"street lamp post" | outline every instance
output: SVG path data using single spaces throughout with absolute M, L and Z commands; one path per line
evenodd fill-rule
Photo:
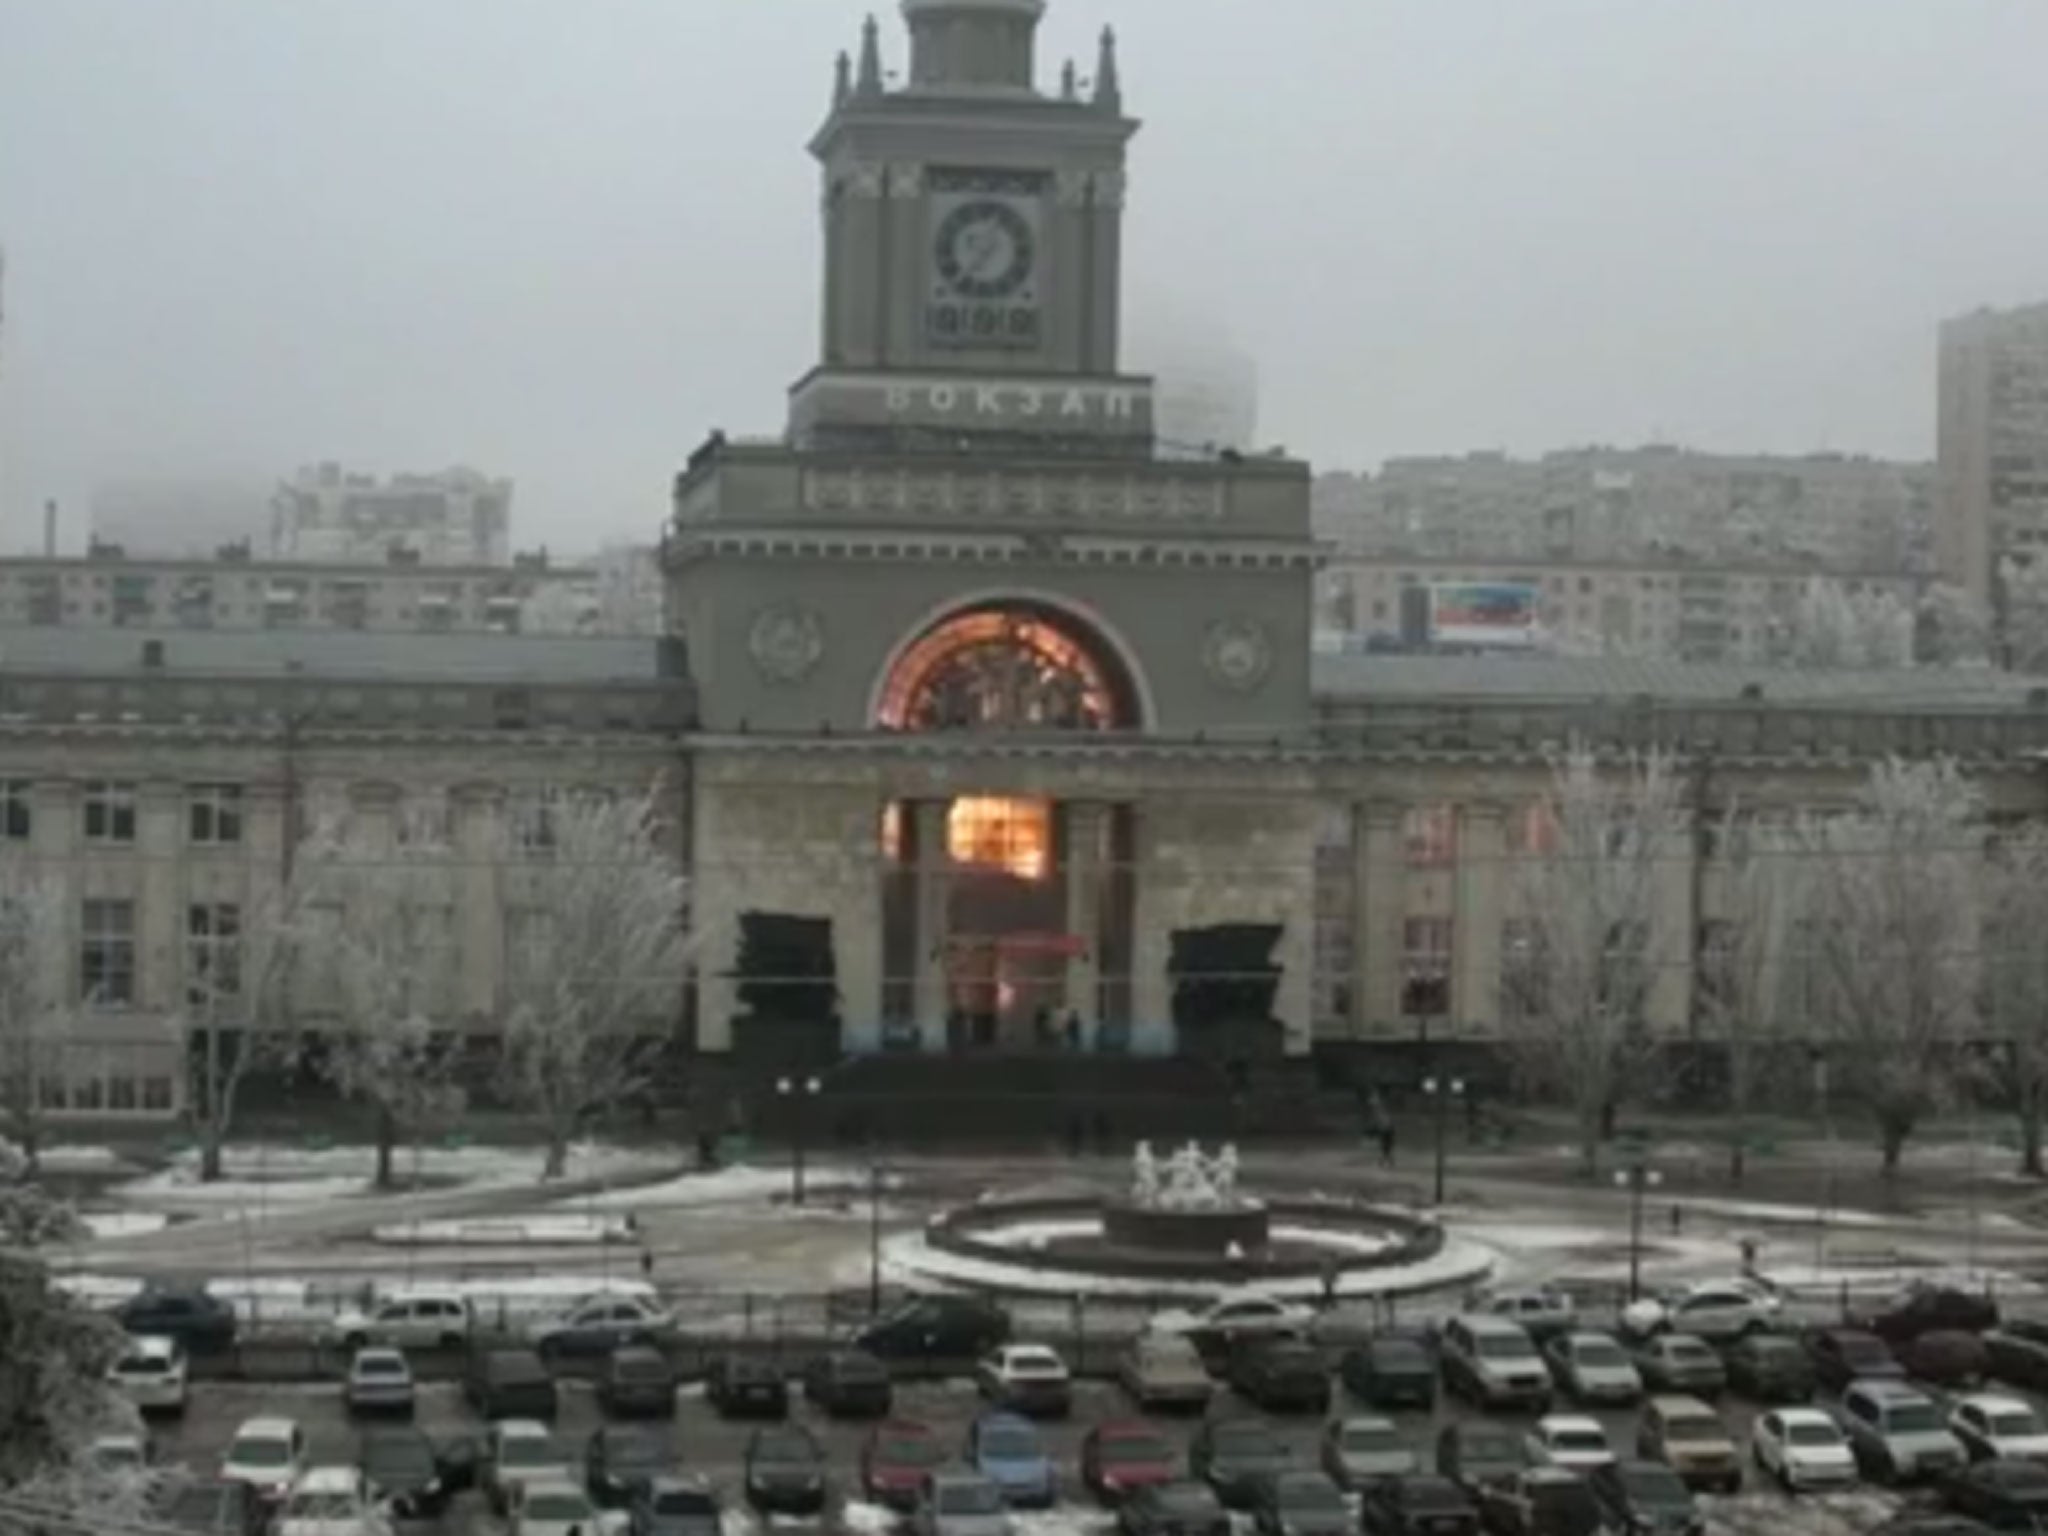
M 1467 1089 L 1463 1079 L 1455 1077 L 1441 1079 L 1432 1075 L 1423 1080 L 1422 1090 L 1433 1102 L 1434 1134 L 1434 1205 L 1440 1208 L 1446 1200 L 1446 1135 L 1449 1102 L 1462 1099 Z
M 1632 1304 L 1640 1297 L 1640 1266 L 1642 1243 L 1642 1223 L 1645 1191 L 1660 1186 L 1662 1181 L 1661 1173 L 1638 1162 L 1616 1171 L 1614 1177 L 1616 1184 L 1627 1189 L 1630 1197 L 1629 1273 L 1628 1299 Z
M 880 1196 L 882 1180 L 879 1160 L 871 1160 L 869 1172 L 869 1214 L 870 1266 L 869 1287 L 870 1317 L 879 1316 L 881 1293 L 880 1242 Z
M 807 1127 L 808 1111 L 801 1102 L 792 1103 L 791 1130 L 793 1151 L 792 1172 L 792 1205 L 803 1205 L 805 1196 L 805 1134 Z M 821 1092 L 822 1083 L 816 1075 L 800 1079 L 781 1077 L 776 1081 L 777 1095 L 787 1100 L 803 1101 L 813 1098 Z

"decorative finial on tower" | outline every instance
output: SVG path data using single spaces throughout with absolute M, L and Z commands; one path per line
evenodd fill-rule
M 847 51 L 841 50 L 836 57 L 833 102 L 835 106 L 843 105 L 851 94 L 852 67 L 850 55 Z
M 1077 75 L 1075 62 L 1070 58 L 1065 61 L 1061 76 L 1061 98 L 1066 101 L 1075 101 L 1078 97 Z
M 1097 108 L 1110 112 L 1121 113 L 1122 102 L 1116 55 L 1116 40 L 1113 27 L 1105 26 L 1101 35 L 1100 50 L 1094 85 L 1094 103 Z
M 871 13 L 864 22 L 857 85 L 858 94 L 865 96 L 882 94 L 883 80 L 880 57 L 879 30 L 876 18 Z

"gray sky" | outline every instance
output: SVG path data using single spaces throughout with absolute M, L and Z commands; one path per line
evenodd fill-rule
M 708 429 L 777 430 L 783 391 L 815 351 L 816 191 L 803 143 L 825 110 L 833 52 L 855 41 L 862 5 L 821 0 L 0 0 L 0 237 L 10 257 L 0 391 L 0 544 L 25 544 L 46 495 L 82 511 L 93 483 L 134 473 L 271 475 L 328 456 L 380 472 L 464 462 L 518 479 L 517 537 L 569 549 L 656 530 L 670 473 Z M 1931 453 L 1934 324 L 1952 311 L 2048 297 L 2046 4 L 2010 0 L 1053 0 L 1039 61 L 1045 81 L 1109 19 L 1119 26 L 1127 103 L 1147 124 L 1136 144 L 1126 287 L 1137 315 L 1204 316 L 1259 358 L 1263 435 L 1329 467 L 1369 467 L 1389 454 L 1668 438 L 1709 447 Z M 904 52 L 893 7 L 883 16 L 890 65 Z

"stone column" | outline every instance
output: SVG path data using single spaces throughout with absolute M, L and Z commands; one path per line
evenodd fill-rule
M 1099 803 L 1073 802 L 1062 807 L 1065 823 L 1066 928 L 1084 946 L 1068 960 L 1066 980 L 1066 1006 L 1077 1012 L 1091 1041 L 1100 1026 L 1102 1009 L 1100 996 L 1104 845 L 1107 830 L 1107 807 Z
M 1482 802 L 1463 806 L 1459 812 L 1452 962 L 1451 1025 L 1454 1032 L 1494 1032 L 1499 1024 L 1501 948 L 1505 888 L 1509 873 L 1506 862 L 1505 808 L 1498 804 Z
M 936 1052 L 946 1049 L 947 986 L 946 943 L 949 936 L 949 906 L 952 873 L 947 834 L 949 801 L 920 800 L 909 803 L 916 881 L 914 1014 L 925 1051 Z
M 502 994 L 502 969 L 505 959 L 505 924 L 507 919 L 500 880 L 499 855 L 505 843 L 500 831 L 504 812 L 504 792 L 496 785 L 459 785 L 450 796 L 458 869 L 455 923 L 460 971 L 454 993 L 458 1014 L 498 1025 Z
M 135 885 L 135 935 L 137 968 L 134 1007 L 140 1011 L 173 1012 L 179 1004 L 182 972 L 180 953 L 184 921 L 185 806 L 182 786 L 172 781 L 150 780 L 138 786 L 135 855 L 140 866 Z
M 1403 845 L 1403 807 L 1393 802 L 1369 801 L 1355 808 L 1360 830 L 1354 841 L 1355 875 L 1353 884 L 1354 968 L 1352 1033 L 1354 1037 L 1395 1031 L 1400 1022 L 1403 975 L 1403 922 L 1405 914 L 1405 853 Z
M 1149 1034 L 1173 1028 L 1173 980 L 1169 973 L 1173 931 L 1184 925 L 1187 908 L 1184 873 L 1185 849 L 1166 838 L 1166 851 L 1173 856 L 1171 863 L 1161 857 L 1161 814 L 1141 804 L 1132 807 L 1132 860 L 1134 876 L 1134 903 L 1131 990 L 1133 1027 Z

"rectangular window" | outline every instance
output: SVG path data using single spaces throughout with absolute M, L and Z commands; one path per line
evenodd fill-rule
M 1448 804 L 1410 807 L 1405 814 L 1404 829 L 1407 864 L 1412 868 L 1443 867 L 1454 862 L 1456 850 L 1455 808 Z
M 188 800 L 188 823 L 189 839 L 192 844 L 213 846 L 239 844 L 242 839 L 243 817 L 243 790 L 239 784 L 200 784 L 191 787 Z
M 139 1101 L 136 1080 L 130 1076 L 118 1074 L 111 1077 L 108 1082 L 108 1107 L 110 1111 L 132 1112 L 138 1108 Z
M 556 823 L 557 795 L 551 790 L 521 796 L 513 803 L 512 810 L 514 843 L 518 852 L 528 856 L 540 856 L 553 851 L 557 840 Z
M 117 899 L 87 899 L 82 905 L 81 936 L 81 996 L 88 1007 L 113 1008 L 130 1006 L 135 1000 L 135 910 L 133 901 Z
M 72 1086 L 71 1104 L 74 1109 L 86 1111 L 98 1111 L 105 1108 L 104 1084 L 97 1074 L 82 1078 Z
M 28 781 L 10 780 L 0 784 L 0 837 L 8 841 L 28 841 L 32 831 L 32 786 Z
M 187 996 L 190 1006 L 203 1009 L 220 1008 L 241 997 L 239 906 L 231 902 L 192 903 L 187 912 Z
M 1546 801 L 1535 801 L 1520 807 L 1511 815 L 1509 831 L 1510 852 L 1524 857 L 1556 854 L 1560 844 L 1560 832 L 1553 808 Z
M 454 823 L 452 806 L 445 794 L 432 792 L 405 800 L 399 807 L 397 837 L 401 846 L 416 848 L 449 848 L 454 842 Z
M 90 781 L 83 786 L 83 816 L 84 838 L 88 844 L 132 844 L 135 839 L 136 817 L 134 784 L 125 782 Z
M 1403 1012 L 1412 1017 L 1440 1016 L 1449 1012 L 1452 924 L 1449 918 L 1409 918 L 1403 924 L 1404 973 Z
M 173 1087 L 171 1079 L 166 1075 L 157 1074 L 145 1077 L 142 1082 L 142 1108 L 151 1111 L 170 1111 L 173 1107 Z

